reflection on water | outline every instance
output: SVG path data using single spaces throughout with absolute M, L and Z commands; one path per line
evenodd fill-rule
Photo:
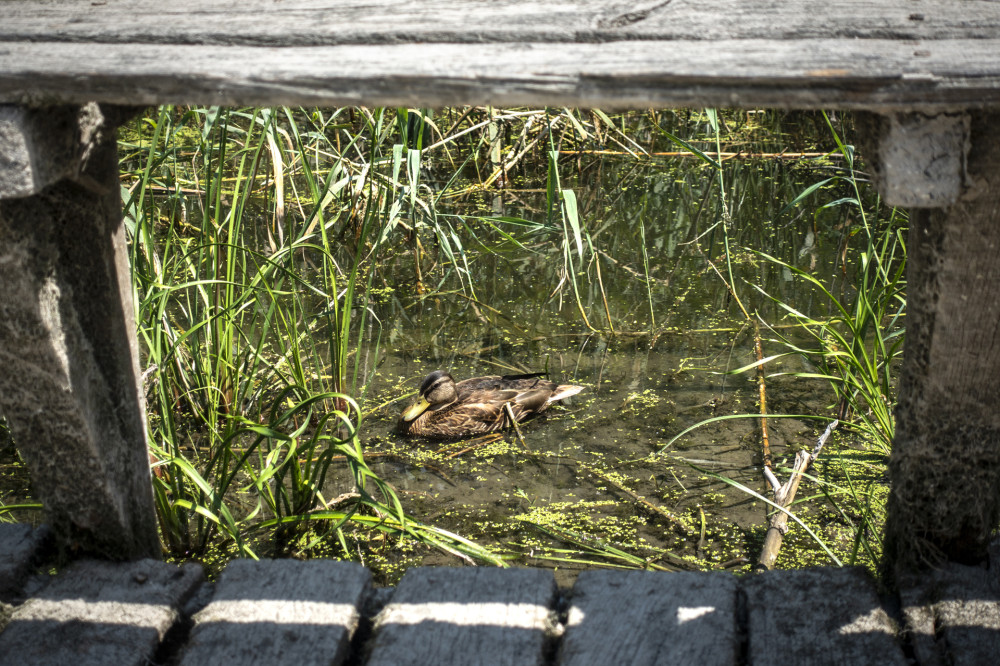
M 457 378 L 546 370 L 552 380 L 586 385 L 586 391 L 499 441 L 447 445 L 397 436 L 390 431 L 406 399 L 375 412 L 366 425 L 367 445 L 375 471 L 394 484 L 415 516 L 501 549 L 522 554 L 522 563 L 573 569 L 586 554 L 587 539 L 616 546 L 663 566 L 719 565 L 749 554 L 748 544 L 765 521 L 763 504 L 705 473 L 710 471 L 762 492 L 757 424 L 749 419 L 715 420 L 666 446 L 678 434 L 694 424 L 724 415 L 755 413 L 758 393 L 751 374 L 725 374 L 753 361 L 753 335 L 726 284 L 731 278 L 738 300 L 769 323 L 780 323 L 781 312 L 752 285 L 807 310 L 818 307 L 792 278 L 752 254 L 759 250 L 813 271 L 838 290 L 836 260 L 842 242 L 845 208 L 783 210 L 801 190 L 829 175 L 830 163 L 731 159 L 720 174 L 695 159 L 644 160 L 599 156 L 562 158 L 561 186 L 574 190 L 585 235 L 582 248 L 565 239 L 562 216 L 547 214 L 544 165 L 502 192 L 473 196 L 441 207 L 440 225 L 452 238 L 421 232 L 420 276 L 426 294 L 417 295 L 414 255 L 403 242 L 382 278 L 384 301 L 377 306 L 364 362 L 380 362 L 365 393 L 370 407 L 414 389 L 434 369 L 445 369 Z M 774 379 L 769 386 L 769 411 L 799 414 L 829 413 L 827 386 L 808 380 Z M 772 448 L 779 458 L 809 444 L 816 434 L 812 423 L 791 418 L 770 423 Z M 798 359 L 770 369 L 803 370 Z M 682 520 L 681 529 L 656 508 Z M 839 195 L 820 192 L 821 203 Z M 494 217 L 492 227 L 477 216 Z M 424 178 L 434 184 L 433 167 Z

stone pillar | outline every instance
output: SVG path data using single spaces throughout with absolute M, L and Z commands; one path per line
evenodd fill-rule
M 906 342 L 899 386 L 896 433 L 890 464 L 891 488 L 882 571 L 892 580 L 947 561 L 973 563 L 985 560 L 990 536 L 1000 520 L 1000 114 L 976 113 L 922 118 L 890 119 L 897 127 L 909 125 L 918 141 L 892 158 L 888 149 L 895 131 L 882 120 L 875 153 L 882 190 L 890 203 L 912 206 L 908 244 Z M 916 177 L 902 188 L 912 193 L 908 201 L 890 194 L 885 173 L 908 171 Z
M 146 443 L 144 403 L 139 384 L 138 357 L 126 242 L 122 220 L 115 131 L 123 112 L 92 104 L 81 107 L 0 107 L 0 412 L 7 417 L 14 439 L 31 472 L 33 486 L 60 544 L 71 551 L 118 559 L 160 556 Z

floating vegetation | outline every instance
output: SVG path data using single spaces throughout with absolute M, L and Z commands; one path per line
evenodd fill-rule
M 234 556 L 341 557 L 372 566 L 379 583 L 391 583 L 412 564 L 470 562 L 554 567 L 561 577 L 591 566 L 746 570 L 762 538 L 767 505 L 721 479 L 763 492 L 759 438 L 753 418 L 758 390 L 751 376 L 732 372 L 755 365 L 750 320 L 759 320 L 767 334 L 769 413 L 799 416 L 769 423 L 776 470 L 815 438 L 823 417 L 848 416 L 851 426 L 835 436 L 803 485 L 793 511 L 843 560 L 869 564 L 877 554 L 885 485 L 881 455 L 891 440 L 892 371 L 900 335 L 879 325 L 900 320 L 903 302 L 901 218 L 886 216 L 865 186 L 849 146 L 850 115 L 830 124 L 822 114 L 757 111 L 666 110 L 609 115 L 600 111 L 528 109 L 238 109 L 161 107 L 121 131 L 122 194 L 131 250 L 157 507 L 167 557 L 200 560 L 215 568 Z M 505 434 L 443 442 L 399 437 L 392 428 L 428 373 L 438 367 L 462 377 L 545 372 L 550 380 L 587 389 Z M 821 548 L 792 530 L 778 565 L 830 561 Z

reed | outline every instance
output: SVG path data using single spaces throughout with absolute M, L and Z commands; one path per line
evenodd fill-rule
M 220 544 L 241 556 L 256 557 L 261 546 L 280 551 L 304 529 L 325 532 L 349 552 L 345 528 L 390 531 L 465 557 L 500 563 L 494 555 L 467 540 L 410 519 L 392 488 L 371 471 L 363 457 L 364 416 L 356 401 L 363 399 L 378 359 L 381 331 L 370 304 L 378 257 L 407 212 L 412 226 L 418 215 L 420 141 L 406 153 L 404 182 L 404 146 L 413 137 L 396 134 L 384 108 L 364 112 L 359 121 L 345 122 L 345 109 L 327 115 L 282 109 L 234 110 L 162 108 L 138 129 L 145 140 L 126 147 L 123 163 L 132 170 L 134 183 L 124 194 L 148 403 L 150 452 L 154 457 L 154 493 L 165 549 L 174 556 L 200 556 Z M 324 490 L 335 471 L 346 467 L 347 499 L 334 510 Z M 375 351 L 362 359 L 360 335 Z

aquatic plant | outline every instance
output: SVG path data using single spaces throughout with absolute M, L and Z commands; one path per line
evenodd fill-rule
M 895 362 L 901 357 L 904 337 L 903 318 L 905 311 L 906 218 L 900 211 L 891 208 L 886 218 L 870 220 L 861 193 L 853 146 L 845 145 L 831 123 L 830 129 L 844 158 L 844 172 L 804 190 L 788 207 L 799 205 L 821 186 L 834 185 L 841 179 L 849 185 L 853 194 L 824 204 L 821 208 L 849 206 L 855 211 L 858 222 L 850 228 L 844 243 L 861 244 L 855 251 L 854 277 L 842 295 L 835 295 L 830 287 L 812 273 L 762 252 L 757 254 L 815 290 L 829 310 L 817 316 L 769 294 L 759 286 L 754 286 L 791 316 L 798 326 L 795 330 L 807 334 L 817 346 L 807 347 L 774 328 L 775 339 L 780 345 L 818 367 L 819 372 L 792 373 L 799 377 L 827 380 L 836 395 L 838 416 L 861 434 L 864 440 L 888 455 L 894 434 L 895 383 L 892 374 Z M 880 203 L 876 200 L 874 210 L 880 210 Z M 844 265 L 845 273 L 852 268 Z
M 294 535 L 285 528 L 322 521 L 349 554 L 344 528 L 349 525 L 393 531 L 460 555 L 500 563 L 491 553 L 450 533 L 417 523 L 406 515 L 396 495 L 364 462 L 359 434 L 365 421 L 357 403 L 377 362 L 379 325 L 370 308 L 374 271 L 362 269 L 376 263 L 388 230 L 398 223 L 406 190 L 397 181 L 403 155 L 401 144 L 393 144 L 383 110 L 369 111 L 346 146 L 329 137 L 343 111 L 306 117 L 289 110 L 161 109 L 138 128 L 149 140 L 136 141 L 122 161 L 135 169 L 134 185 L 123 192 L 127 228 L 131 236 L 134 285 L 150 421 L 150 449 L 154 459 L 154 492 L 165 548 L 175 556 L 205 553 L 219 534 L 242 556 L 256 556 L 252 541 L 273 527 L 280 543 Z M 350 470 L 346 499 L 326 498 L 322 491 L 336 457 Z M 363 359 L 355 348 L 359 336 L 375 336 L 374 355 Z M 324 150 L 341 156 L 320 172 L 313 159 Z M 294 188 L 296 215 L 288 214 L 285 187 Z M 349 266 L 343 267 L 343 247 L 347 246 Z M 360 152 L 363 135 L 369 152 Z M 352 150 L 361 163 L 346 158 Z
M 512 442 L 459 444 L 440 451 L 399 445 L 383 432 L 399 413 L 392 405 L 426 373 L 420 359 L 477 372 L 496 365 L 505 374 L 550 368 L 572 382 L 581 366 L 632 345 L 637 350 L 679 346 L 684 337 L 728 335 L 733 294 L 697 273 L 718 266 L 728 285 L 755 267 L 752 255 L 738 250 L 756 237 L 798 241 L 796 231 L 739 222 L 766 218 L 775 182 L 788 191 L 777 158 L 746 168 L 733 159 L 732 143 L 760 153 L 772 148 L 740 142 L 780 114 L 654 112 L 611 117 L 599 111 L 486 109 L 220 110 L 163 108 L 126 131 L 122 161 L 134 174 L 125 196 L 134 254 L 156 476 L 157 499 L 165 541 L 174 557 L 278 554 L 350 556 L 391 569 L 415 554 L 414 543 L 486 561 L 500 560 L 454 532 L 490 539 L 521 529 L 490 507 L 481 527 L 459 509 L 448 514 L 449 531 L 416 522 L 403 506 L 438 516 L 440 488 L 453 495 L 496 478 L 494 465 L 568 466 L 564 453 L 536 450 L 530 427 Z M 576 483 L 618 497 L 592 506 L 636 518 L 637 537 L 609 533 L 614 518 L 538 531 L 502 557 L 553 557 L 630 566 L 736 566 L 746 551 L 741 530 L 713 526 L 710 508 L 725 499 L 709 476 L 692 483 L 679 468 L 666 474 L 677 482 L 647 498 L 657 462 L 633 470 L 577 465 Z M 691 364 L 682 364 L 658 384 L 656 410 L 627 396 L 618 414 L 602 389 L 594 410 L 571 409 L 552 419 L 581 439 L 594 424 L 616 438 L 653 441 L 676 410 L 668 382 L 689 380 Z M 697 547 L 662 534 L 701 518 Z M 679 168 L 677 155 L 655 159 L 656 143 L 682 147 L 695 168 Z M 582 174 L 596 168 L 610 195 L 600 197 Z M 634 412 L 642 426 L 614 423 L 621 411 Z M 674 511 L 673 502 L 697 495 L 698 507 Z M 621 156 L 582 158 L 611 148 Z M 506 505 L 529 501 L 510 491 Z M 636 378 L 649 361 L 636 357 Z M 646 383 L 620 394 L 636 396 Z M 650 510 L 653 521 L 632 514 Z

